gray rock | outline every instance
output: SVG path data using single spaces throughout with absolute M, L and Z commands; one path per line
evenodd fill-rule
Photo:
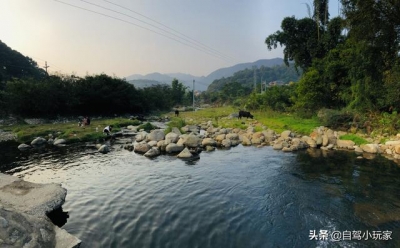
M 288 137 L 292 137 L 292 132 L 289 130 L 285 130 L 287 131 L 284 131 L 281 133 L 281 137 L 285 139 L 290 138 Z
M 342 148 L 351 149 L 354 147 L 355 143 L 353 141 L 349 140 L 342 140 L 338 139 L 337 141 L 336 139 L 336 144 L 338 148 Z
M 205 146 L 216 146 L 216 141 L 214 139 L 210 138 L 205 138 L 204 140 L 203 138 L 202 145 Z
M 213 146 L 206 146 L 206 150 L 207 152 L 214 151 L 215 151 L 215 147 Z
M 274 150 L 282 150 L 283 149 L 283 145 L 282 142 L 278 142 L 274 144 L 273 147 Z
M 223 141 L 222 139 L 221 146 L 226 148 L 230 148 L 232 144 L 230 139 L 224 139 Z
M 171 131 L 171 132 L 175 133 L 179 136 L 183 134 L 181 132 L 177 127 L 173 127 Z
M 236 133 L 228 133 L 226 136 L 226 138 L 232 140 L 230 141 L 235 140 L 239 140 L 239 135 Z
M 149 144 L 145 143 L 136 143 L 134 146 L 134 152 L 142 154 L 144 154 L 149 151 L 151 147 L 150 146 Z
M 177 156 L 179 158 L 189 158 L 193 157 L 193 156 L 189 150 L 187 149 L 189 148 L 184 148 L 186 149 L 182 149 L 184 150 L 180 152 Z
M 166 152 L 169 153 L 176 153 L 181 152 L 184 148 L 184 146 L 183 145 L 173 144 L 175 143 L 171 143 L 167 145 L 166 148 Z
M 363 151 L 368 153 L 372 153 L 374 154 L 379 152 L 379 146 L 376 144 L 363 144 L 365 145 L 361 145 L 360 147 Z
M 252 142 L 251 141 L 247 136 L 243 135 L 241 136 L 240 136 L 242 140 L 242 145 L 244 146 L 248 146 L 252 145 Z
M 159 155 L 160 155 L 160 150 L 158 148 L 154 147 L 152 148 L 144 154 L 144 156 L 149 157 L 155 157 Z
M 158 145 L 156 144 L 159 142 L 155 141 L 149 141 L 148 144 L 150 147 L 154 147 Z
M 179 136 L 178 134 L 174 132 L 172 132 L 168 133 L 165 137 L 165 142 L 167 146 L 170 143 L 175 143 L 179 140 Z
M 46 139 L 45 139 L 41 137 L 38 137 L 34 139 L 31 143 L 32 146 L 39 146 L 47 143 Z
M 61 144 L 65 144 L 68 142 L 64 139 L 56 139 L 53 144 L 53 145 L 57 145 L 56 146 Z
M 147 141 L 157 141 L 157 142 L 164 139 L 165 137 L 164 131 L 159 129 L 155 129 L 157 130 L 152 130 L 147 136 Z
M 282 151 L 287 152 L 292 152 L 293 150 L 289 147 L 284 147 L 283 146 Z
M 31 146 L 24 144 L 20 144 L 18 147 L 19 150 L 23 151 L 33 148 Z
M 105 145 L 103 145 L 98 149 L 98 153 L 99 152 L 104 154 L 109 152 L 110 150 L 109 146 L 104 144 Z
M 194 148 L 198 147 L 201 143 L 201 139 L 197 136 L 191 133 L 192 134 L 186 135 L 182 135 L 183 143 L 186 147 Z

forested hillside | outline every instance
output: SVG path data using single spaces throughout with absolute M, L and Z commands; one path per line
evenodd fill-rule
M 298 80 L 301 74 L 295 70 L 294 66 L 290 66 L 288 67 L 284 65 L 278 65 L 280 66 L 267 67 L 261 66 L 260 68 L 252 69 L 247 69 L 236 72 L 233 76 L 225 78 L 214 80 L 212 84 L 208 87 L 207 92 L 214 92 L 222 90 L 225 85 L 231 83 L 239 83 L 243 88 L 253 89 L 254 81 L 256 81 L 257 85 L 260 85 L 260 82 L 264 82 L 269 83 L 273 81 L 281 81 L 285 83 L 294 82 Z
M 17 51 L 13 50 L 0 40 L 0 82 L 8 80 L 14 77 L 17 78 L 25 77 L 29 77 L 40 78 L 45 76 L 46 72 L 42 69 L 38 67 L 36 62 L 30 58 L 21 54 Z

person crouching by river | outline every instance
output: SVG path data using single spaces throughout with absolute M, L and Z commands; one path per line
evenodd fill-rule
M 103 130 L 103 134 L 104 132 L 107 136 L 111 135 L 112 127 L 112 125 L 108 125 L 110 126 L 106 126 Z

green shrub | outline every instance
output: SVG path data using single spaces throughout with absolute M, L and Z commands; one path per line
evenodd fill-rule
M 355 117 L 353 113 L 330 109 L 322 109 L 320 110 L 319 110 L 317 115 L 322 125 L 332 128 L 344 127 L 348 128 L 349 127 L 353 124 L 354 117 Z
M 165 131 L 166 134 L 170 132 L 171 132 L 171 131 L 173 127 L 178 127 L 176 128 L 181 129 L 184 125 L 185 127 L 186 123 L 182 118 L 176 117 L 172 117 L 171 121 L 166 125 L 168 126 L 167 129 Z
M 146 132 L 150 132 L 150 131 L 155 129 L 158 127 L 153 125 L 152 124 L 148 122 L 144 124 L 143 124 L 138 127 L 138 130 L 144 129 Z

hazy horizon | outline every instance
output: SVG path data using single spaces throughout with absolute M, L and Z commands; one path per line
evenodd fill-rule
M 133 74 L 145 75 L 153 72 L 166 73 L 184 73 L 200 77 L 205 76 L 218 69 L 262 59 L 283 58 L 282 47 L 269 52 L 264 42 L 267 36 L 280 29 L 281 22 L 284 17 L 293 16 L 300 18 L 308 16 L 306 5 L 300 1 L 293 0 L 279 1 L 263 0 L 245 1 L 213 0 L 195 1 L 173 0 L 169 1 L 151 0 L 147 1 L 111 0 L 35 0 L 0 0 L 0 28 L 2 32 L 0 39 L 10 47 L 35 60 L 42 68 L 46 60 L 51 73 L 57 72 L 80 75 L 104 73 L 121 77 L 127 77 Z M 330 6 L 331 18 L 338 15 L 338 2 L 331 1 Z

